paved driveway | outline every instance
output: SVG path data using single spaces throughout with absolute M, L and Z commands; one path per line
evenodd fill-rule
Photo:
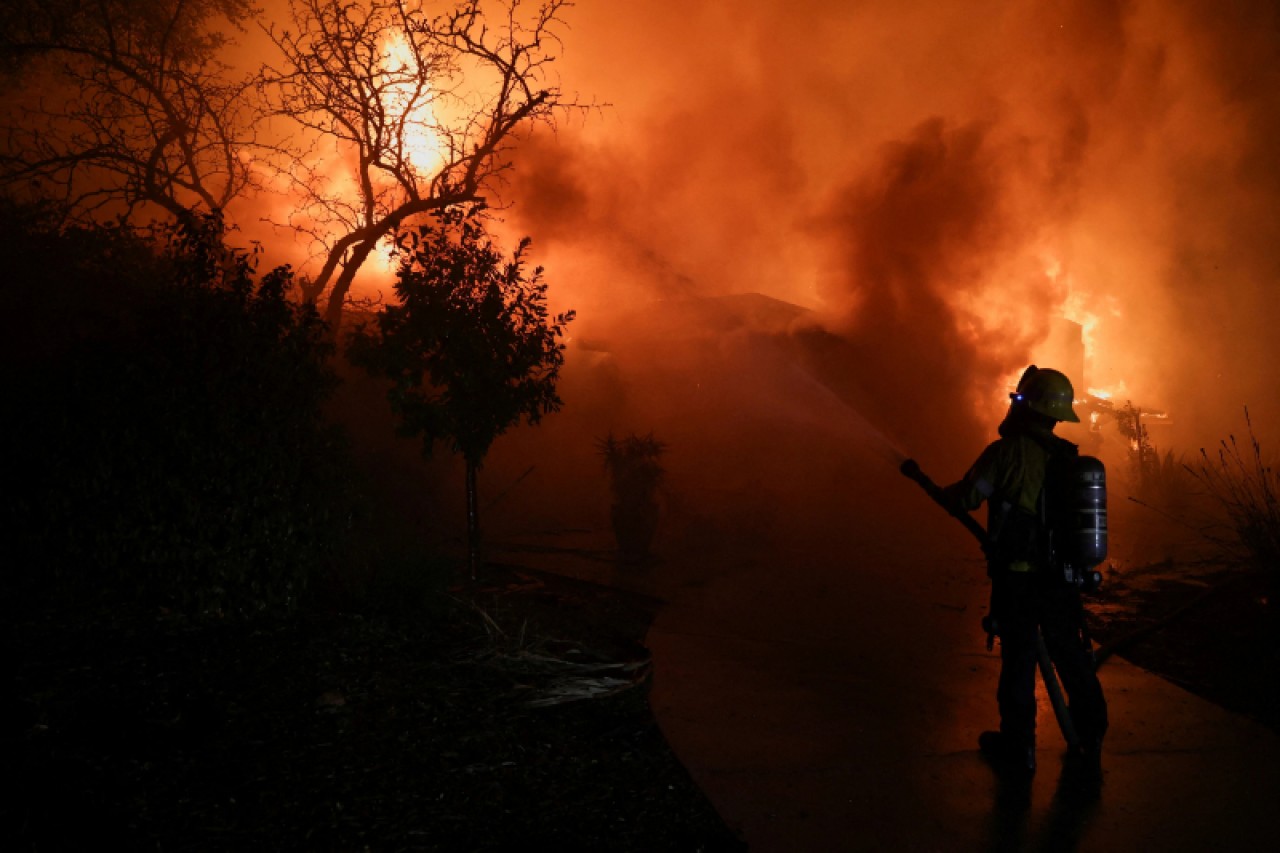
M 980 624 L 988 595 L 984 568 L 973 540 L 885 461 L 805 440 L 786 444 L 757 488 L 732 485 L 728 466 L 700 492 L 673 472 L 686 517 L 669 516 L 653 565 L 613 565 L 607 530 L 566 532 L 542 558 L 549 569 L 658 596 L 667 602 L 648 634 L 656 666 L 651 702 L 670 744 L 724 816 L 756 851 L 967 851 L 972 850 L 1249 851 L 1273 849 L 1280 804 L 1280 736 L 1113 657 L 1100 671 L 1113 723 L 1106 743 L 1101 798 L 1080 799 L 1061 780 L 1063 743 L 1046 700 L 1040 703 L 1039 769 L 1028 793 L 1004 789 L 976 751 L 977 734 L 996 723 L 997 655 L 986 651 Z M 1122 522 L 1112 524 L 1113 552 L 1150 548 L 1148 537 Z M 537 548 L 520 557 L 536 566 Z
M 1112 713 L 1100 798 L 1079 797 L 1076 786 L 1062 781 L 1062 740 L 1041 690 L 1039 768 L 1028 793 L 1004 787 L 976 752 L 976 734 L 995 723 L 994 693 L 999 657 L 986 651 L 979 625 L 987 594 L 985 577 L 962 530 L 928 525 L 909 540 L 853 530 L 818 543 L 709 562 L 665 559 L 654 582 L 669 601 L 648 635 L 656 666 L 652 704 L 669 742 L 723 815 L 755 851 L 938 850 L 1232 851 L 1272 849 L 1280 790 L 1280 738 L 1263 727 L 1223 710 L 1115 658 L 1101 670 Z

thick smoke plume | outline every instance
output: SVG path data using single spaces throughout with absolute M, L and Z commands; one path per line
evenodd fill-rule
M 1269 3 L 782 3 L 582 3 L 572 10 L 561 79 L 566 88 L 611 104 L 529 141 L 508 192 L 511 228 L 534 235 L 564 299 L 582 310 L 582 335 L 603 317 L 653 301 L 755 292 L 813 309 L 805 323 L 828 334 L 823 377 L 910 448 L 942 440 L 960 460 L 991 432 L 1006 382 L 1031 360 L 1052 364 L 1059 355 L 1045 343 L 1063 317 L 1081 324 L 1088 352 L 1076 384 L 1170 412 L 1175 428 L 1155 434 L 1160 443 L 1207 444 L 1240 422 L 1240 406 L 1249 404 L 1263 425 L 1280 423 L 1272 339 L 1280 304 L 1272 295 L 1280 268 L 1280 171 L 1273 141 L 1280 129 L 1280 34 L 1276 9 Z
M 486 471 L 495 488 L 518 481 L 500 511 L 523 526 L 565 524 L 564 502 L 600 516 L 606 490 L 592 443 L 609 431 L 656 431 L 669 445 L 672 492 L 694 528 L 720 524 L 735 535 L 759 535 L 786 508 L 817 527 L 847 504 L 899 451 L 914 455 L 940 480 L 959 474 L 994 432 L 1010 383 L 1029 362 L 1065 368 L 1078 387 L 1168 412 L 1171 426 L 1150 426 L 1159 447 L 1190 453 L 1241 427 L 1241 407 L 1249 405 L 1265 442 L 1280 437 L 1276 329 L 1280 327 L 1280 156 L 1280 12 L 1268 1 L 839 2 L 835 0 L 715 2 L 581 0 L 567 12 L 559 83 L 567 96 L 599 105 L 526 137 L 499 200 L 508 236 L 530 235 L 552 287 L 553 308 L 578 310 L 563 386 L 565 412 L 500 442 Z M 1100 439 L 1082 427 L 1068 435 L 1083 444 Z

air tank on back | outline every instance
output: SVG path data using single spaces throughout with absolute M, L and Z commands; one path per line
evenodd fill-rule
M 1108 548 L 1108 528 L 1105 465 L 1095 457 L 1081 455 L 1076 461 L 1069 494 L 1071 523 L 1067 548 L 1075 568 L 1083 570 L 1096 566 L 1106 559 Z

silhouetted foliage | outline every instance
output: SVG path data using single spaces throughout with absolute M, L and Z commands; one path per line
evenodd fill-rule
M 646 558 L 658 523 L 659 511 L 657 493 L 665 475 L 660 460 L 667 447 L 651 433 L 645 436 L 630 434 L 618 439 L 611 433 L 596 443 L 608 474 L 614 503 L 611 509 L 611 519 L 620 552 L 624 557 Z
M 1219 521 L 1207 525 L 1201 530 L 1210 540 L 1223 547 L 1226 553 L 1239 559 L 1251 561 L 1260 567 L 1274 572 L 1280 570 L 1280 476 L 1273 464 L 1264 457 L 1246 407 L 1245 417 L 1248 434 L 1247 448 L 1242 449 L 1234 434 L 1220 441 L 1214 455 L 1201 447 L 1199 461 L 1185 468 L 1213 501 L 1224 517 Z
M 1143 418 L 1149 416 L 1158 416 L 1163 413 L 1146 411 L 1127 400 L 1123 407 L 1104 399 L 1092 399 L 1090 405 L 1100 424 L 1107 419 L 1113 420 L 1117 431 L 1127 444 L 1127 470 L 1128 484 L 1133 495 L 1145 502 L 1150 502 L 1166 510 L 1180 508 L 1185 502 L 1192 485 L 1181 456 L 1167 450 L 1162 454 L 1151 438 Z
M 254 106 L 255 90 L 249 78 L 237 79 L 221 58 L 230 42 L 225 33 L 227 26 L 240 27 L 257 13 L 249 0 L 100 0 L 8 0 L 0 16 L 0 72 L 8 78 L 0 89 L 0 183 L 9 194 L 61 200 L 64 213 L 85 221 L 143 210 L 147 219 L 161 211 L 176 219 L 220 209 L 254 182 L 250 158 L 245 155 L 261 110 Z
M 540 266 L 527 277 L 524 258 L 531 241 L 523 238 L 510 260 L 506 262 L 485 232 L 477 211 L 452 209 L 438 214 L 436 226 L 424 226 L 402 237 L 401 244 L 410 247 L 403 258 L 395 288 L 398 304 L 388 305 L 377 315 L 375 327 L 364 325 L 352 332 L 349 353 L 355 363 L 392 381 L 388 396 L 404 434 L 423 436 L 425 455 L 441 440 L 465 459 L 468 469 L 469 518 L 474 520 L 474 475 L 495 439 L 522 420 L 532 425 L 562 405 L 555 389 L 565 349 L 559 341 L 574 312 L 551 316 L 546 305 L 546 288 Z M 471 530 L 472 551 L 474 560 L 475 530 Z
M 1126 401 L 1125 407 L 1113 409 L 1113 414 L 1118 432 L 1128 441 L 1130 462 L 1135 478 L 1140 486 L 1146 480 L 1148 473 L 1159 466 L 1159 454 L 1150 438 L 1148 429 L 1142 422 L 1142 410 L 1134 405 L 1131 401 Z
M 666 444 L 656 439 L 652 433 L 642 437 L 633 433 L 618 439 L 611 433 L 596 443 L 609 478 L 614 501 L 621 504 L 646 503 L 656 500 L 656 493 L 665 473 L 660 463 L 660 459 L 666 448 Z
M 286 267 L 256 277 L 253 256 L 224 246 L 221 221 L 214 215 L 169 232 L 145 234 L 122 226 L 55 229 L 37 211 L 5 205 L 0 211 L 0 245 L 4 298 L 18 320 L 3 349 L 12 416 L 5 422 L 6 445 L 22 451 L 10 457 L 2 512 L 8 529 L 19 532 L 5 542 L 7 580 L 20 587 L 95 594 L 108 589 L 188 613 L 245 612 L 294 605 L 315 570 L 332 557 L 350 521 L 340 438 L 321 420 L 321 405 L 333 386 L 324 326 L 312 308 L 290 301 L 291 274 Z

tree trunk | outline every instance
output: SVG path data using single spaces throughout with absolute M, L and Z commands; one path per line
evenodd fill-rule
M 480 535 L 478 517 L 477 477 L 477 465 L 469 459 L 466 463 L 467 536 L 467 559 L 469 575 L 471 580 L 476 580 L 480 557 Z
M 650 498 L 614 503 L 611 509 L 611 520 L 619 550 L 619 556 L 625 561 L 633 562 L 646 560 L 650 555 L 650 548 L 658 527 L 660 512 L 657 502 Z
M 325 312 L 325 319 L 329 326 L 330 332 L 336 340 L 341 322 L 345 300 L 356 274 L 378 242 L 378 238 L 371 238 L 357 243 L 353 246 L 351 254 L 343 264 L 331 290 Z

